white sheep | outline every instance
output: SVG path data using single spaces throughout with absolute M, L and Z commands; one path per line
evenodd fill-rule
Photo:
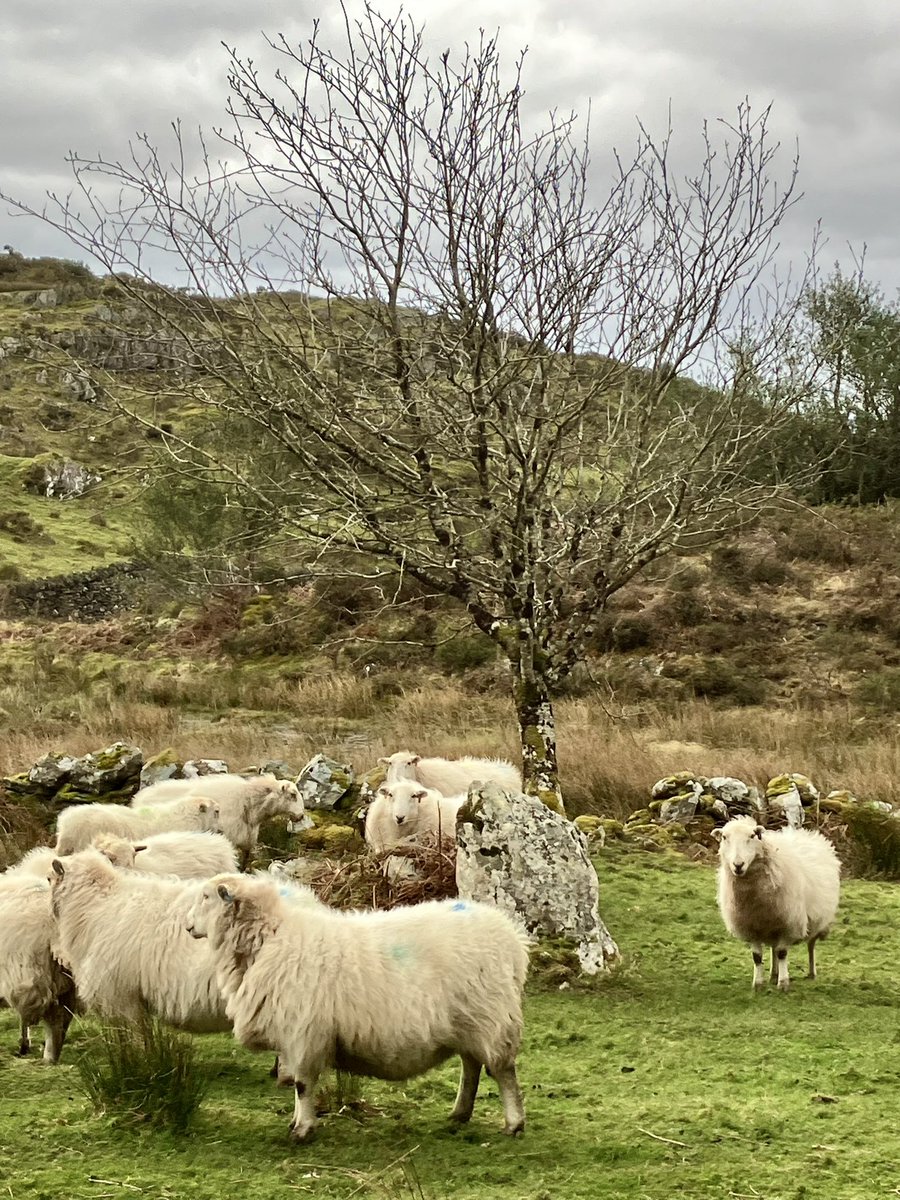
M 14 875 L 27 875 L 46 880 L 50 870 L 52 859 L 58 855 L 53 847 L 35 847 L 27 852 L 19 862 L 9 867 L 0 875 L 0 879 Z
M 215 802 L 219 809 L 219 829 L 240 852 L 242 866 L 247 866 L 256 848 L 260 824 L 270 817 L 285 815 L 301 825 L 306 816 L 304 805 L 295 783 L 289 780 L 281 780 L 271 774 L 246 777 L 234 774 L 212 774 L 188 780 L 165 780 L 141 790 L 130 801 L 133 808 L 167 803 L 186 795 L 203 796 Z
M 455 796 L 461 793 L 466 793 L 473 782 L 494 782 L 508 791 L 520 792 L 524 789 L 520 771 L 511 763 L 505 760 L 468 757 L 453 759 L 434 757 L 423 757 L 410 751 L 400 751 L 378 760 L 387 767 L 385 781 L 416 780 L 427 787 L 436 789 L 446 796 Z
M 438 901 L 381 912 L 339 912 L 316 903 L 301 907 L 284 902 L 276 882 L 231 874 L 206 881 L 188 922 L 194 937 L 207 937 L 218 962 L 218 979 L 238 1041 L 252 1049 L 275 1049 L 295 1083 L 295 1106 L 290 1132 L 298 1142 L 311 1136 L 316 1122 L 315 1087 L 320 1073 L 329 1066 L 355 1074 L 400 1081 L 425 1072 L 455 1053 L 463 1059 L 460 1084 L 451 1120 L 469 1121 L 483 1065 L 497 1081 L 503 1105 L 506 1134 L 518 1134 L 524 1130 L 524 1109 L 515 1069 L 522 1028 L 521 1001 L 528 961 L 526 936 L 507 916 L 494 907 L 461 901 Z
M 788 947 L 803 941 L 808 942 L 809 978 L 816 978 L 815 944 L 829 933 L 837 911 L 840 888 L 840 863 L 832 844 L 817 831 L 789 828 L 768 832 L 747 815 L 731 819 L 720 831 L 718 883 L 718 903 L 727 931 L 751 946 L 754 965 L 753 988 L 764 987 L 763 946 L 772 946 L 773 968 L 779 990 L 785 991 L 789 988 Z
M 18 1013 L 21 1025 L 18 1055 L 27 1055 L 31 1047 L 31 1026 L 43 1022 L 47 1028 L 42 1057 L 51 1064 L 58 1061 L 76 1005 L 75 986 L 72 977 L 51 949 L 54 931 L 54 923 L 49 904 L 49 883 L 26 872 L 19 874 L 6 872 L 0 879 L 0 998 Z
M 93 844 L 116 868 L 136 870 L 151 875 L 172 875 L 185 879 L 204 879 L 220 873 L 238 871 L 238 862 L 234 846 L 220 833 L 182 831 L 151 835 L 137 842 L 110 834 L 101 834 L 94 838 Z
M 56 855 L 68 855 L 89 847 L 95 836 L 101 833 L 110 833 L 126 839 L 138 839 L 151 834 L 170 831 L 218 832 L 218 810 L 215 803 L 203 797 L 189 795 L 172 803 L 137 809 L 118 804 L 91 803 L 71 806 L 62 810 L 57 821 Z
M 418 841 L 431 834 L 439 834 L 443 838 L 455 839 L 456 819 L 459 809 L 466 800 L 466 795 L 446 796 L 436 789 L 427 788 L 412 779 L 382 783 L 366 812 L 365 839 L 373 852 L 380 853 L 402 843 Z
M 83 1005 L 99 1014 L 137 1020 L 146 1011 L 173 1025 L 194 1032 L 221 1032 L 231 1028 L 216 981 L 216 967 L 210 948 L 195 941 L 186 933 L 186 919 L 200 889 L 200 884 L 119 871 L 97 851 L 90 848 L 63 861 L 53 859 L 50 886 L 51 907 L 57 923 L 56 944 L 60 957 L 71 970 Z

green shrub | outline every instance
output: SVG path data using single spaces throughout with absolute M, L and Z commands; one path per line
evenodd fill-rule
M 694 656 L 681 658 L 667 668 L 665 673 L 685 684 L 698 697 L 727 700 L 739 707 L 760 704 L 766 700 L 767 692 L 766 682 L 751 668 L 737 665 L 722 659 L 713 657 Z
M 896 816 L 869 805 L 847 805 L 844 810 L 843 819 L 849 838 L 847 847 L 851 861 L 846 864 L 854 876 L 867 876 L 893 880 L 900 879 L 900 820 Z
M 658 631 L 656 624 L 651 616 L 645 613 L 636 613 L 621 615 L 612 628 L 612 646 L 621 653 L 654 645 Z
M 198 1061 L 192 1040 L 154 1018 L 147 1016 L 137 1023 L 114 1021 L 100 1023 L 96 1036 L 89 1040 L 75 1063 L 79 1085 L 96 1113 L 109 1115 L 124 1124 L 144 1123 L 179 1134 L 187 1132 L 211 1082 L 209 1070 Z
M 859 681 L 856 691 L 857 697 L 861 702 L 888 712 L 900 711 L 900 667 L 886 667 L 878 671 L 873 671 Z
M 446 670 L 461 670 L 482 666 L 496 657 L 497 647 L 485 634 L 477 633 L 471 635 L 459 636 L 438 646 L 435 653 L 436 661 Z

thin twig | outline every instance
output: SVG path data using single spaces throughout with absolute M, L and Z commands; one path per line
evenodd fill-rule
M 637 1127 L 638 1131 L 655 1140 L 664 1143 L 685 1148 L 688 1148 L 688 1144 L 674 1139 L 663 1137 L 641 1127 Z

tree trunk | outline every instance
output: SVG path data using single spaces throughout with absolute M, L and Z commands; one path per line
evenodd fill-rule
M 538 797 L 553 811 L 566 815 L 558 775 L 555 721 L 547 683 L 536 669 L 524 670 L 521 660 L 512 664 L 519 676 L 513 683 L 514 700 L 521 741 L 525 793 Z

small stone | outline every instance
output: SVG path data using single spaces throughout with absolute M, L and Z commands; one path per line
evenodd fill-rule
M 186 761 L 183 766 L 183 777 L 187 779 L 204 777 L 210 775 L 228 773 L 228 764 L 223 760 L 216 760 L 201 759 Z

